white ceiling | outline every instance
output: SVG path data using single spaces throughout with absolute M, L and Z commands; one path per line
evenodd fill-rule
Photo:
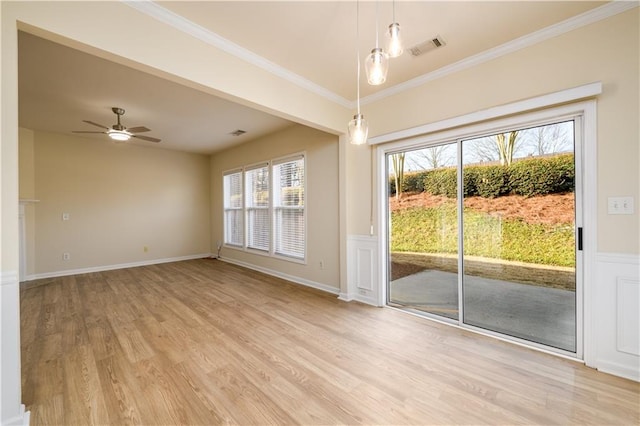
M 100 130 L 81 121 L 88 120 L 110 126 L 116 122 L 111 106 L 126 108 L 122 121 L 126 127 L 145 126 L 151 129 L 146 135 L 163 139 L 157 144 L 138 140 L 135 144 L 202 153 L 210 153 L 262 136 L 290 125 L 286 120 L 218 98 L 209 94 L 21 32 L 19 40 L 19 109 L 20 125 L 27 128 L 70 134 L 72 130 Z M 176 19 L 201 27 L 297 75 L 347 101 L 354 101 L 356 94 L 356 3 L 351 1 L 282 2 L 214 1 L 176 1 L 155 3 L 177 15 Z M 439 35 L 446 41 L 445 47 L 415 58 L 406 51 L 402 57 L 391 60 L 388 81 L 382 86 L 361 85 L 361 95 L 366 97 L 480 54 L 593 9 L 607 2 L 579 1 L 515 1 L 511 2 L 395 1 L 396 21 L 400 23 L 406 46 L 411 46 Z M 360 3 L 360 53 L 363 58 L 375 44 L 376 2 L 364 2 Z M 379 28 L 382 43 L 384 30 L 392 21 L 392 3 L 381 1 L 379 5 Z M 248 133 L 237 138 L 229 134 L 239 128 Z

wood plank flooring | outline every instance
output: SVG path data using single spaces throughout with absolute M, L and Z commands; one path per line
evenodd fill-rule
M 34 425 L 143 424 L 148 425 L 237 424 L 639 424 L 640 384 L 598 372 L 580 364 L 391 310 L 344 302 L 324 293 L 215 260 L 204 259 L 51 279 L 31 284 L 21 291 L 21 319 L 23 398 Z

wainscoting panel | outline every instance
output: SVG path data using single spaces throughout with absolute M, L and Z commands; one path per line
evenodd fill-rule
M 640 255 L 597 253 L 596 278 L 594 283 L 593 316 L 590 320 L 593 327 L 595 350 L 595 358 L 593 367 L 605 372 L 628 378 L 640 382 Z
M 376 267 L 378 242 L 376 237 L 355 235 L 352 235 L 347 237 L 347 260 L 348 294 L 345 299 L 358 301 L 376 306 L 380 306 L 379 297 L 378 267 Z
M 640 324 L 638 320 L 638 302 L 640 299 L 640 280 L 620 277 L 617 278 L 617 322 L 616 326 L 617 330 L 617 350 L 631 355 L 640 356 Z

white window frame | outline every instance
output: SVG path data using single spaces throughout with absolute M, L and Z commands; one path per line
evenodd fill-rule
M 602 93 L 602 83 L 594 83 L 582 86 L 458 117 L 376 137 L 369 140 L 369 144 L 377 145 L 375 166 L 376 190 L 378 195 L 377 212 L 379 218 L 386 217 L 387 199 L 381 194 L 386 194 L 385 164 L 386 154 L 424 145 L 457 140 L 483 133 L 490 133 L 504 128 L 525 127 L 529 124 L 534 124 L 561 119 L 565 117 L 579 117 L 580 126 L 576 130 L 576 137 L 582 136 L 582 153 L 574 153 L 582 157 L 582 171 L 575 169 L 582 174 L 582 216 L 584 242 L 582 254 L 582 266 L 576 265 L 576 270 L 582 269 L 582 290 L 575 296 L 581 300 L 577 305 L 577 359 L 581 359 L 588 365 L 594 365 L 596 350 L 594 340 L 595 325 L 590 321 L 593 317 L 594 271 L 597 243 L 597 154 L 596 150 L 597 120 L 597 109 L 594 97 Z M 387 222 L 382 218 L 377 224 L 378 240 L 378 266 L 377 301 L 379 306 L 387 306 L 386 278 L 387 274 L 388 244 Z M 562 356 L 559 352 L 527 343 L 526 346 Z M 440 322 L 488 335 L 492 334 L 444 321 Z
M 271 195 L 272 217 L 273 223 L 272 227 L 273 231 L 272 241 L 273 249 L 273 256 L 282 257 L 299 261 L 304 261 L 307 249 L 306 244 L 308 232 L 307 231 L 306 208 L 306 176 L 307 172 L 305 155 L 294 155 L 272 160 L 271 165 Z M 282 206 L 278 205 L 276 197 L 273 195 L 276 188 L 276 184 L 275 180 L 276 176 L 273 172 L 274 166 L 298 160 L 302 160 L 303 166 L 302 188 L 303 202 L 302 206 Z M 301 257 L 278 251 L 277 242 L 278 237 L 277 232 L 279 228 L 276 223 L 278 216 L 278 211 L 302 211 L 303 219 L 303 256 Z
M 223 173 L 223 242 L 226 247 L 243 247 L 245 243 L 244 218 L 244 174 L 242 169 L 233 169 Z M 240 188 L 242 199 L 240 207 L 231 207 L 226 205 L 227 201 L 227 188 L 225 182 L 227 176 L 235 175 L 238 174 L 240 178 Z M 230 242 L 228 237 L 227 216 L 227 211 L 236 211 L 241 213 L 242 222 L 240 226 L 241 234 L 239 243 Z
M 223 197 L 224 199 L 224 176 L 238 172 L 241 174 L 242 182 L 243 205 L 242 207 L 243 229 L 243 240 L 242 245 L 228 244 L 226 234 L 226 209 L 223 199 L 223 221 L 224 247 L 229 249 L 240 250 L 248 253 L 276 258 L 294 263 L 307 264 L 307 259 L 308 247 L 307 243 L 308 237 L 308 230 L 307 211 L 306 206 L 308 201 L 307 184 L 308 171 L 306 157 L 306 152 L 299 152 L 265 161 L 246 165 L 242 167 L 223 172 Z M 276 252 L 275 236 L 276 209 L 273 196 L 274 180 L 273 166 L 302 158 L 304 171 L 303 176 L 302 189 L 304 196 L 304 203 L 302 207 L 303 213 L 303 225 L 304 229 L 303 242 L 304 251 L 303 258 Z M 267 167 L 269 187 L 268 219 L 269 229 L 269 246 L 268 250 L 264 250 L 257 248 L 253 248 L 249 246 L 249 226 L 248 214 L 249 210 L 256 208 L 248 206 L 247 198 L 248 186 L 247 188 L 246 172 L 265 166 Z

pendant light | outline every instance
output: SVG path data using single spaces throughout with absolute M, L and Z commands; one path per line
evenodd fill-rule
M 389 56 L 379 47 L 378 26 L 378 1 L 376 1 L 376 46 L 367 57 L 365 66 L 368 82 L 371 85 L 378 85 L 383 84 L 386 80 L 388 69 L 388 60 Z
M 357 32 L 356 45 L 357 69 L 357 113 L 348 124 L 348 138 L 350 143 L 354 145 L 362 145 L 367 142 L 368 130 L 368 122 L 364 118 L 360 111 L 360 61 L 359 38 L 359 1 L 357 1 L 357 21 L 356 28 Z
M 403 52 L 403 45 L 400 32 L 400 24 L 396 22 L 395 15 L 395 0 L 393 2 L 393 22 L 389 25 L 387 33 L 386 51 L 390 58 L 395 58 L 401 56 Z

